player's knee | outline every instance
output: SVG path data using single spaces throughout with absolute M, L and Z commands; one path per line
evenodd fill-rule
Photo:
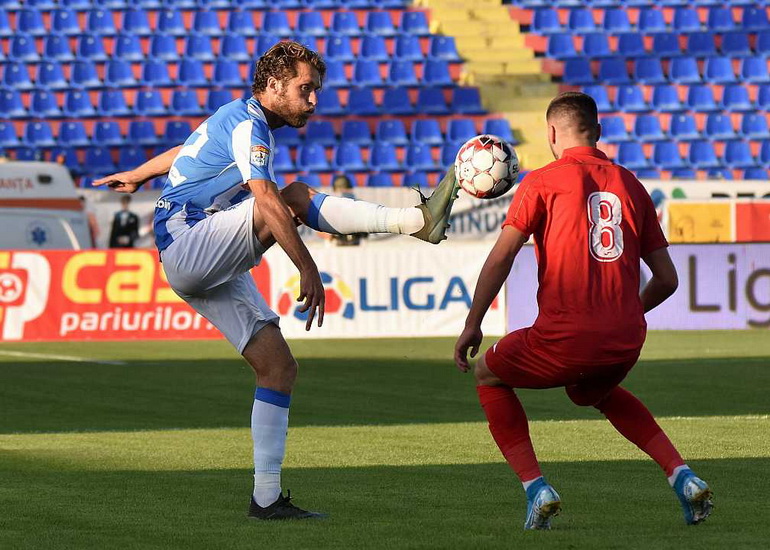
M 478 385 L 499 385 L 501 382 L 497 376 L 492 373 L 487 366 L 483 354 L 476 363 L 474 370 L 474 375 Z

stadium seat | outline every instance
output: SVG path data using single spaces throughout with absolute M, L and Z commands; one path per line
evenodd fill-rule
M 601 113 L 615 111 L 614 107 L 610 102 L 607 90 L 604 86 L 583 86 L 583 92 L 592 97 L 596 102 L 598 111 Z
M 714 6 L 709 8 L 706 26 L 712 31 L 719 32 L 724 32 L 733 30 L 736 28 L 736 24 L 733 18 L 732 9 L 719 6 Z
M 385 119 L 378 122 L 375 135 L 376 142 L 385 143 L 385 142 L 400 146 L 406 145 L 408 142 L 405 126 L 403 121 L 399 119 Z
M 661 125 L 659 115 L 640 115 L 636 117 L 634 128 L 634 134 L 638 140 L 644 142 L 659 141 L 666 140 L 667 136 L 663 131 Z
M 78 59 L 86 59 L 95 62 L 103 62 L 109 60 L 104 47 L 103 41 L 101 36 L 84 34 L 78 39 L 77 52 Z
M 151 58 L 160 59 L 167 61 L 177 61 L 179 58 L 176 45 L 176 41 L 173 36 L 165 34 L 154 34 L 150 39 L 150 44 L 149 49 Z
M 284 11 L 268 11 L 263 13 L 262 29 L 267 33 L 283 38 L 287 38 L 291 35 L 293 31 L 289 23 L 288 14 Z
M 478 134 L 473 120 L 468 118 L 458 118 L 454 119 L 450 119 L 447 124 L 447 140 L 454 141 L 460 141 L 464 142 Z
M 316 112 L 320 115 L 332 116 L 344 114 L 345 112 L 341 105 L 336 89 L 332 88 L 322 89 L 318 94 L 316 109 Z
M 37 51 L 34 36 L 24 33 L 16 33 L 10 40 L 9 58 L 14 61 L 32 63 L 40 61 L 40 56 Z
M 723 86 L 722 107 L 726 110 L 732 112 L 754 111 L 756 107 L 750 99 L 748 89 L 742 85 L 736 84 Z
M 383 172 L 375 172 L 371 173 L 367 176 L 367 181 L 366 183 L 367 187 L 393 187 L 393 177 L 391 173 Z
M 429 186 L 428 175 L 427 171 L 419 170 L 412 170 L 405 173 L 402 182 L 402 186 L 407 187 L 420 187 L 424 188 Z
M 142 70 L 142 83 L 148 86 L 157 86 L 162 87 L 173 86 L 174 83 L 170 77 L 167 63 L 162 60 L 156 60 L 150 59 L 143 63 Z
M 35 86 L 30 77 L 26 64 L 19 62 L 15 62 L 13 63 L 8 63 L 3 66 L 3 73 L 2 86 L 18 90 L 32 90 Z
M 318 42 L 316 37 L 310 34 L 294 33 L 290 38 L 290 39 L 299 43 L 314 51 L 318 51 Z
M 559 19 L 558 13 L 555 9 L 549 8 L 542 8 L 540 9 L 535 9 L 532 18 L 532 23 L 531 28 L 532 32 L 539 34 L 547 34 L 564 32 Z
M 322 13 L 318 11 L 306 11 L 298 13 L 297 24 L 297 30 L 302 33 L 320 37 L 329 34 L 325 26 Z
M 720 162 L 715 152 L 711 142 L 703 140 L 695 140 L 690 143 L 688 158 L 690 165 L 697 169 L 702 169 L 715 168 L 720 166 Z
M 613 33 L 622 33 L 631 31 L 632 29 L 626 10 L 618 8 L 610 8 L 605 10 L 604 9 L 603 22 L 603 27 L 605 31 Z
M 768 171 L 764 168 L 755 167 L 745 169 L 743 173 L 743 180 L 756 180 L 767 181 L 768 177 Z
M 115 58 L 126 61 L 143 61 L 145 58 L 140 41 L 139 36 L 128 34 L 119 34 L 115 40 Z
M 82 31 L 78 23 L 77 16 L 73 10 L 64 8 L 60 8 L 52 12 L 52 16 L 51 31 L 55 33 L 60 33 L 64 35 L 78 35 L 82 33 Z
M 172 94 L 169 112 L 174 115 L 181 116 L 201 116 L 206 114 L 199 103 L 196 90 L 175 89 Z
M 138 115 L 147 116 L 161 116 L 167 114 L 167 110 L 164 104 L 159 91 L 157 90 L 145 90 L 137 93 L 136 99 L 135 110 Z
M 87 17 L 85 31 L 96 35 L 107 36 L 113 36 L 117 33 L 113 19 L 113 14 L 111 11 L 99 9 L 96 9 L 89 12 Z
M 704 81 L 716 84 L 728 84 L 735 83 L 737 80 L 732 67 L 732 60 L 724 57 L 710 57 L 705 60 L 704 75 Z
M 265 54 L 271 47 L 280 41 L 280 37 L 273 34 L 267 33 L 260 33 L 257 39 L 256 56 L 260 56 Z
M 216 11 L 206 10 L 195 11 L 193 18 L 193 23 L 192 32 L 209 36 L 221 36 L 223 33 L 222 28 L 220 27 L 218 15 Z
M 423 36 L 430 34 L 428 22 L 425 12 L 421 11 L 402 11 L 399 27 L 402 33 Z
M 335 33 L 348 35 L 349 36 L 358 36 L 361 32 L 355 12 L 345 11 L 333 11 L 331 19 L 330 31 Z
M 407 89 L 399 87 L 397 88 L 386 88 L 383 97 L 382 107 L 385 114 L 397 116 L 403 116 L 415 114 L 415 109 L 410 100 Z
M 598 81 L 603 83 L 606 85 L 617 85 L 630 84 L 631 82 L 628 73 L 625 59 L 619 58 L 608 58 L 600 61 L 598 77 Z
M 169 121 L 166 125 L 164 130 L 163 141 L 170 146 L 182 145 L 192 133 L 192 129 L 190 123 L 186 121 Z
M 628 141 L 630 137 L 627 131 L 623 117 L 617 116 L 609 116 L 600 119 L 602 130 L 601 140 L 608 143 L 615 143 L 624 141 Z
M 14 28 L 11 27 L 10 22 L 7 11 L 0 6 L 0 37 L 6 38 L 12 36 L 16 32 Z
M 95 122 L 92 141 L 94 146 L 103 146 L 103 147 L 123 144 L 124 140 L 121 134 L 120 127 L 116 121 L 102 121 Z
M 724 155 L 724 162 L 731 168 L 749 168 L 757 165 L 757 161 L 753 156 L 748 142 L 744 141 L 731 141 L 726 144 Z
M 625 112 L 636 112 L 636 113 L 649 111 L 650 107 L 644 99 L 642 89 L 635 85 L 623 85 L 617 87 L 616 102 L 617 110 Z
M 637 178 L 641 180 L 644 179 L 650 179 L 657 180 L 661 179 L 660 171 L 654 168 L 645 168 L 643 169 L 639 169 L 634 171 Z
M 328 87 L 346 87 L 350 85 L 346 75 L 345 63 L 336 59 L 328 59 L 326 62 L 326 76 L 323 84 Z
M 720 110 L 719 106 L 715 103 L 713 92 L 711 88 L 707 86 L 700 85 L 698 86 L 690 86 L 687 98 L 687 104 L 691 110 L 698 112 L 711 112 Z
M 662 10 L 651 8 L 643 8 L 639 10 L 637 26 L 640 32 L 647 34 L 666 32 L 668 29 L 664 19 Z
M 376 115 L 380 112 L 373 95 L 372 89 L 367 87 L 368 88 L 351 88 L 348 100 L 348 113 L 354 115 L 363 116 Z
M 119 155 L 117 165 L 117 169 L 120 171 L 125 171 L 130 170 L 144 163 L 148 159 L 143 148 L 135 146 L 129 146 L 119 148 Z
M 654 165 L 666 170 L 672 170 L 686 167 L 685 160 L 680 156 L 678 143 L 670 141 L 661 141 L 654 144 L 652 160 Z
M 482 104 L 479 89 L 474 87 L 457 87 L 452 89 L 452 96 L 450 106 L 451 111 L 457 114 L 463 114 L 470 115 L 487 113 Z
M 430 38 L 429 53 L 431 57 L 451 62 L 458 62 L 462 60 L 457 50 L 457 49 L 454 37 L 448 36 L 441 36 L 435 35 Z
M 594 32 L 597 30 L 592 11 L 588 9 L 578 8 L 570 10 L 567 23 L 567 28 L 575 33 L 580 34 Z
M 364 163 L 360 144 L 341 141 L 335 148 L 333 152 L 333 167 L 340 171 L 353 172 L 357 172 L 367 170 L 368 166 Z
M 677 57 L 670 60 L 669 69 L 669 80 L 674 83 L 683 84 L 697 84 L 701 82 L 701 77 L 698 68 L 697 60 L 693 57 Z
M 763 57 L 746 57 L 741 60 L 741 66 L 740 73 L 742 82 L 753 83 L 766 83 L 770 82 L 770 75 L 768 72 L 767 59 Z
M 454 84 L 450 74 L 447 61 L 440 59 L 434 59 L 428 58 L 424 65 L 423 80 L 424 84 L 431 86 L 449 86 Z
M 215 57 L 213 52 L 211 40 L 208 36 L 200 35 L 189 35 L 185 42 L 185 57 L 188 58 L 207 62 L 214 61 Z
M 390 12 L 386 11 L 369 11 L 366 15 L 365 27 L 366 32 L 383 36 L 392 36 L 396 34 L 396 30 L 393 23 Z
M 229 12 L 226 27 L 226 32 L 230 34 L 245 37 L 252 37 L 257 35 L 257 28 L 254 22 L 253 14 L 251 10 L 238 11 L 234 10 Z M 302 18 L 302 12 L 300 15 L 300 22 Z
M 49 123 L 44 121 L 37 121 L 33 122 L 28 122 L 25 127 L 24 138 L 24 144 L 34 147 L 53 147 L 56 143 L 54 138 L 52 129 Z
M 720 50 L 722 54 L 728 57 L 750 56 L 753 55 L 750 47 L 748 34 L 744 32 L 731 32 L 722 34 L 722 38 Z
M 127 137 L 127 141 L 130 143 L 145 146 L 157 145 L 160 141 L 155 132 L 154 124 L 148 120 L 133 120 L 129 122 Z
M 156 32 L 176 36 L 187 36 L 189 33 L 184 24 L 182 16 L 182 12 L 177 9 L 169 9 L 158 12 L 157 16 L 157 21 Z
M 81 118 L 92 117 L 96 115 L 96 110 L 91 101 L 89 94 L 80 90 L 70 90 L 65 94 L 63 112 L 66 117 L 73 118 Z
M 625 33 L 618 35 L 617 51 L 618 55 L 628 58 L 648 56 L 642 35 L 638 33 Z
M 37 89 L 32 92 L 30 104 L 29 113 L 32 117 L 45 118 L 52 118 L 61 116 L 62 112 L 58 105 L 54 94 L 44 90 Z
M 452 112 L 446 102 L 444 94 L 441 89 L 433 87 L 425 87 L 419 89 L 415 108 L 417 112 L 430 115 L 445 115 Z M 463 111 L 454 110 L 454 112 L 463 113 Z
M 290 126 L 284 126 L 273 131 L 273 135 L 276 142 L 277 143 L 285 147 L 294 147 L 298 146 L 303 142 L 303 138 L 299 134 L 298 129 Z
M 747 139 L 753 140 L 770 139 L 770 129 L 768 128 L 767 115 L 764 113 L 747 113 L 743 115 L 741 126 L 741 134 Z
M 574 46 L 573 37 L 571 34 L 553 34 L 548 37 L 546 56 L 551 58 L 560 59 L 565 59 L 578 56 Z
M 330 35 L 326 41 L 326 55 L 327 59 L 345 62 L 354 61 L 356 57 L 353 52 L 350 37 L 343 35 Z M 366 58 L 370 56 L 362 56 Z
M 691 115 L 679 114 L 674 114 L 671 118 L 669 131 L 671 135 L 671 137 L 679 141 L 689 141 L 701 139 L 702 137 L 700 133 L 697 129 L 695 118 Z
M 6 88 L 6 89 L 0 91 L 0 114 L 5 117 L 14 119 L 26 117 L 28 113 L 23 105 L 21 96 L 18 90 Z
M 725 140 L 736 139 L 738 138 L 733 127 L 731 119 L 729 115 L 723 115 L 719 113 L 712 113 L 707 116 L 705 130 L 705 136 L 713 140 Z
M 352 83 L 357 86 L 380 86 L 384 84 L 381 76 L 378 62 L 368 59 L 358 59 L 354 65 Z
M 687 35 L 686 48 L 687 55 L 695 57 L 704 57 L 716 55 L 716 50 L 714 34 L 711 32 L 695 32 Z
M 649 162 L 644 155 L 641 144 L 634 141 L 627 141 L 618 144 L 617 157 L 617 163 L 631 170 L 635 170 L 649 167 Z
M 102 147 L 93 147 L 86 150 L 85 161 L 84 166 L 88 174 L 108 174 L 116 171 L 117 167 L 112 160 L 109 149 Z
M 81 121 L 69 121 L 60 123 L 57 144 L 68 147 L 82 147 L 87 146 L 91 143 L 84 126 Z
M 583 54 L 590 58 L 614 57 L 615 55 L 610 49 L 608 37 L 606 33 L 588 33 L 583 36 Z
M 414 63 L 411 61 L 398 60 L 398 59 L 391 62 L 389 68 L 388 84 L 395 86 L 414 86 L 418 84 L 418 80 L 415 72 Z
M 45 37 L 43 43 L 43 58 L 48 61 L 69 62 L 73 61 L 75 58 L 70 47 L 68 38 L 63 35 L 52 34 Z M 0 51 L 0 58 L 2 58 L 2 54 Z
M 362 146 L 369 146 L 372 141 L 369 125 L 365 120 L 345 120 L 343 122 L 340 135 L 341 141 L 352 143 L 355 143 Z
M 765 5 L 761 7 L 751 6 L 745 6 L 742 13 L 741 24 L 742 28 L 747 31 L 764 31 L 770 29 L 770 21 L 769 23 Z
M 653 35 L 652 51 L 654 55 L 661 57 L 672 57 L 676 58 L 682 54 L 679 39 L 679 35 L 671 33 L 662 33 Z
M 664 74 L 661 62 L 658 57 L 644 57 L 636 59 L 634 70 L 634 80 L 639 83 L 648 85 L 655 84 L 665 84 L 667 80 Z
M 325 146 L 337 145 L 337 139 L 334 128 L 331 122 L 325 121 L 312 120 L 308 122 L 305 134 L 305 141 L 319 144 Z
M 761 164 L 766 165 L 770 164 L 770 140 L 763 140 L 761 144 L 760 151 L 759 159 Z
M 440 163 L 441 166 L 449 166 L 453 165 L 456 159 L 457 153 L 464 143 L 464 141 L 449 141 L 445 142 L 441 148 Z
M 197 59 L 185 58 L 180 62 L 177 80 L 180 85 L 191 87 L 204 87 L 208 85 L 209 81 L 205 76 L 203 62 Z M 217 74 L 215 69 L 215 80 L 216 84 L 221 86 L 233 84 L 232 75 L 227 73 L 225 68 L 224 74 Z M 235 68 L 236 73 L 235 86 L 243 86 L 243 81 L 239 78 L 237 62 L 229 61 L 230 65 L 226 68 Z M 214 68 L 220 67 L 220 63 L 228 64 L 228 60 L 221 60 Z
M 676 87 L 669 85 L 658 85 L 653 88 L 652 101 L 652 105 L 655 110 L 662 112 L 678 112 L 686 109 L 680 100 L 678 92 Z
M 111 87 L 129 87 L 137 85 L 137 80 L 134 78 L 131 64 L 127 61 L 118 59 L 112 59 L 106 63 L 105 70 L 105 85 Z
M 502 118 L 494 118 L 490 119 L 485 119 L 482 133 L 487 134 L 495 135 L 514 145 L 518 142 L 512 132 L 509 121 Z
M 61 64 L 57 62 L 47 62 L 37 65 L 37 71 L 36 82 L 38 87 L 50 90 L 60 90 L 69 88 L 69 84 L 64 75 L 64 72 Z
M 297 163 L 298 168 L 308 171 L 327 171 L 331 168 L 327 159 L 324 147 L 318 144 L 312 143 L 305 143 L 298 148 Z
M 372 147 L 370 155 L 370 165 L 373 170 L 386 171 L 398 171 L 402 168 L 398 160 L 395 144 L 390 142 L 376 141 Z
M 410 133 L 412 142 L 418 142 L 431 145 L 441 145 L 444 140 L 438 120 L 434 119 L 417 119 L 413 121 Z
M 229 59 L 237 61 L 251 61 L 252 57 L 248 50 L 246 39 L 243 35 L 227 34 L 222 37 L 220 44 L 220 51 L 222 56 Z
M 422 61 L 424 57 L 419 38 L 415 35 L 402 34 L 396 37 L 395 42 L 394 56 L 398 59 L 403 60 Z
M 233 97 L 231 91 L 227 89 L 211 89 L 208 93 L 205 105 L 205 110 L 209 113 L 213 113 L 222 106 L 233 101 Z
M 673 29 L 682 33 L 699 32 L 702 28 L 696 9 L 687 7 L 679 7 L 674 10 L 672 25 Z
M 411 170 L 436 170 L 438 167 L 433 159 L 431 148 L 428 144 L 413 142 L 407 147 L 405 165 Z
M 121 27 L 122 31 L 129 34 L 137 36 L 148 36 L 152 34 L 152 30 L 150 26 L 147 12 L 141 8 L 133 8 L 133 9 L 124 10 Z
M 48 33 L 43 21 L 42 12 L 36 9 L 23 9 L 16 12 L 16 27 L 18 32 L 28 34 L 32 36 L 42 36 Z
M 44 161 L 44 152 L 40 149 L 29 147 L 18 147 L 16 150 L 16 161 Z
M 360 45 L 360 56 L 363 58 L 382 62 L 391 60 L 387 48 L 385 38 L 381 36 L 367 34 L 362 37 Z M 351 50 L 350 56 L 352 61 L 354 57 Z M 344 39 L 349 41 L 349 37 L 343 37 Z
M 766 84 L 762 84 L 758 86 L 757 101 L 756 101 L 758 109 L 768 111 L 770 111 L 770 85 Z
M 244 88 L 244 80 L 241 76 L 239 62 L 229 59 L 220 59 L 215 62 L 212 83 L 218 86 L 227 87 Z M 207 82 L 204 75 L 201 73 L 203 79 L 200 85 L 205 86 Z
M 75 149 L 69 147 L 55 146 L 50 151 L 50 158 L 51 162 L 56 162 L 65 166 L 73 175 L 82 174 L 83 172 L 83 167 L 79 161 L 77 153 Z

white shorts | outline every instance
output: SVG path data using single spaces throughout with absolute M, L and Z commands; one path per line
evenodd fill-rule
M 171 288 L 194 309 L 218 328 L 233 346 L 241 353 L 255 333 L 269 323 L 278 324 L 278 315 L 271 310 L 257 288 L 249 270 L 260 262 L 265 249 L 254 234 L 253 227 L 254 197 L 230 208 L 216 213 L 197 223 L 172 242 L 161 254 L 162 265 Z

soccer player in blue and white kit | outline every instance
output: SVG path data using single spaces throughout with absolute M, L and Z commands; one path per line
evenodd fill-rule
M 257 384 L 251 419 L 254 447 L 255 476 L 249 516 L 258 519 L 296 519 L 322 516 L 295 506 L 281 493 L 280 476 L 287 432 L 290 397 L 297 373 L 297 365 L 278 327 L 278 316 L 269 309 L 249 273 L 268 247 L 277 242 L 299 270 L 301 311 L 307 311 L 307 331 L 316 317 L 321 327 L 324 311 L 324 290 L 317 267 L 295 229 L 299 222 L 322 232 L 340 234 L 373 233 L 407 234 L 435 244 L 446 238 L 447 221 L 459 189 L 451 169 L 429 199 L 421 196 L 422 204 L 409 208 L 393 208 L 319 193 L 297 181 L 278 191 L 272 165 L 275 146 L 271 130 L 286 125 L 302 128 L 313 113 L 326 68 L 318 54 L 297 43 L 288 41 L 273 46 L 257 63 L 251 98 L 230 102 L 201 124 L 182 146 L 173 149 L 130 171 L 105 177 L 94 184 L 106 184 L 121 192 L 133 192 L 151 178 L 169 174 L 156 208 L 154 227 L 163 268 L 174 291 L 219 329 L 256 372 Z

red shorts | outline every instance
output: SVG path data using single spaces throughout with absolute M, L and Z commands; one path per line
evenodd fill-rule
M 609 365 L 575 365 L 567 364 L 549 355 L 544 349 L 533 347 L 528 336 L 530 328 L 525 328 L 506 335 L 485 353 L 485 362 L 490 371 L 508 386 L 514 388 L 539 389 L 558 387 L 566 387 L 569 397 L 578 405 L 594 405 L 620 383 L 635 364 L 637 359 Z

